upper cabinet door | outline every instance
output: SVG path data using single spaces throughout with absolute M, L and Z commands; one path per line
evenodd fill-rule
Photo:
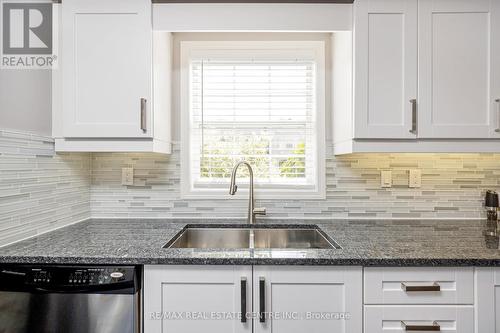
M 254 322 L 254 333 L 309 333 L 320 332 L 343 333 L 362 333 L 362 267 L 345 267 L 261 266 L 254 266 L 253 279 L 253 288 L 254 312 L 258 315 Z M 283 317 L 269 316 L 269 314 L 282 314 Z
M 426 138 L 500 138 L 500 134 L 495 131 L 499 126 L 499 104 L 494 100 L 500 98 L 500 0 L 419 0 L 419 137 Z
M 356 0 L 354 12 L 355 67 L 354 76 L 355 87 L 354 98 L 354 138 L 392 138 L 413 139 L 417 136 L 412 131 L 412 114 L 415 110 L 417 94 L 417 0 Z
M 141 137 L 152 137 L 151 123 L 152 59 L 152 41 L 151 0 L 63 0 L 62 35 L 63 97 L 63 136 L 68 137 L 124 137 L 128 138 Z

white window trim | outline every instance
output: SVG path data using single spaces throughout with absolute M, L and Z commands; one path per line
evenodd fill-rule
M 248 192 L 247 187 L 241 178 L 238 183 L 240 191 L 234 197 L 228 194 L 228 188 L 205 189 L 193 188 L 191 176 L 190 136 L 189 69 L 190 59 L 200 52 L 204 53 L 210 50 L 253 50 L 266 51 L 266 55 L 273 55 L 273 50 L 294 49 L 301 50 L 308 49 L 313 50 L 317 68 L 316 75 L 316 149 L 315 156 L 317 167 L 315 176 L 316 184 L 315 188 L 310 190 L 302 189 L 295 190 L 274 188 L 255 184 L 256 198 L 269 200 L 296 199 L 326 199 L 326 169 L 325 165 L 326 151 L 325 128 L 326 124 L 325 113 L 326 90 L 325 43 L 321 41 L 220 41 L 181 41 L 180 46 L 180 102 L 181 124 L 181 150 L 180 154 L 181 170 L 180 193 L 182 199 L 247 199 Z

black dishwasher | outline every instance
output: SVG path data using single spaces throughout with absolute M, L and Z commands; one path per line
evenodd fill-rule
M 78 266 L 48 265 L 0 265 L 0 333 L 139 333 L 141 329 L 140 268 L 133 266 Z

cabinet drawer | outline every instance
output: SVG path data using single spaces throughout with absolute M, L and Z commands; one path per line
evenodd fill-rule
M 411 267 L 397 268 L 369 268 L 364 269 L 364 304 L 371 304 L 473 304 L 473 268 L 468 267 L 460 268 Z
M 365 324 L 364 332 L 371 333 L 381 333 L 412 332 L 435 331 L 444 331 L 448 333 L 469 333 L 474 332 L 473 311 L 473 306 L 365 306 L 364 312 L 365 318 Z

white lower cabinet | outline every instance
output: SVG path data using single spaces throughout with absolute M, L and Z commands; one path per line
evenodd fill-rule
M 252 332 L 252 321 L 241 322 L 241 318 L 230 318 L 234 314 L 240 316 L 242 309 L 242 304 L 241 300 L 246 298 L 246 311 L 251 311 L 252 307 L 251 287 L 252 275 L 252 266 L 171 266 L 151 265 L 144 268 L 144 333 L 247 333 Z M 241 295 L 243 286 L 245 294 Z
M 486 267 L 478 267 L 476 270 L 476 333 L 500 333 L 500 268 Z
M 254 266 L 254 280 L 253 287 L 254 311 L 258 313 L 265 312 L 274 317 L 262 319 L 258 318 L 254 321 L 254 333 L 356 333 L 362 332 L 362 269 L 358 267 L 346 267 L 262 266 Z M 292 316 L 287 319 L 279 316 Z
M 382 267 L 371 267 L 364 269 L 364 304 L 407 304 L 411 305 L 416 304 L 473 304 L 474 298 L 474 267 L 396 267 L 392 268 Z
M 474 268 L 470 267 L 370 267 L 364 269 L 364 333 L 409 332 L 416 332 L 431 331 L 452 333 L 474 333 Z
M 383 333 L 437 331 L 452 333 L 500 333 L 500 268 L 490 267 L 375 267 L 371 268 L 328 266 L 287 266 L 147 265 L 144 269 L 144 333 Z
M 362 267 L 274 266 L 195 266 L 170 266 L 153 265 L 144 267 L 144 333 L 238 333 L 242 332 L 305 333 L 362 333 Z M 240 314 L 244 311 L 248 312 L 247 322 L 242 322 Z
M 422 306 L 365 306 L 365 322 L 364 333 L 383 333 L 437 331 L 451 333 L 470 333 L 474 332 L 474 310 L 473 306 L 431 306 L 426 305 Z

